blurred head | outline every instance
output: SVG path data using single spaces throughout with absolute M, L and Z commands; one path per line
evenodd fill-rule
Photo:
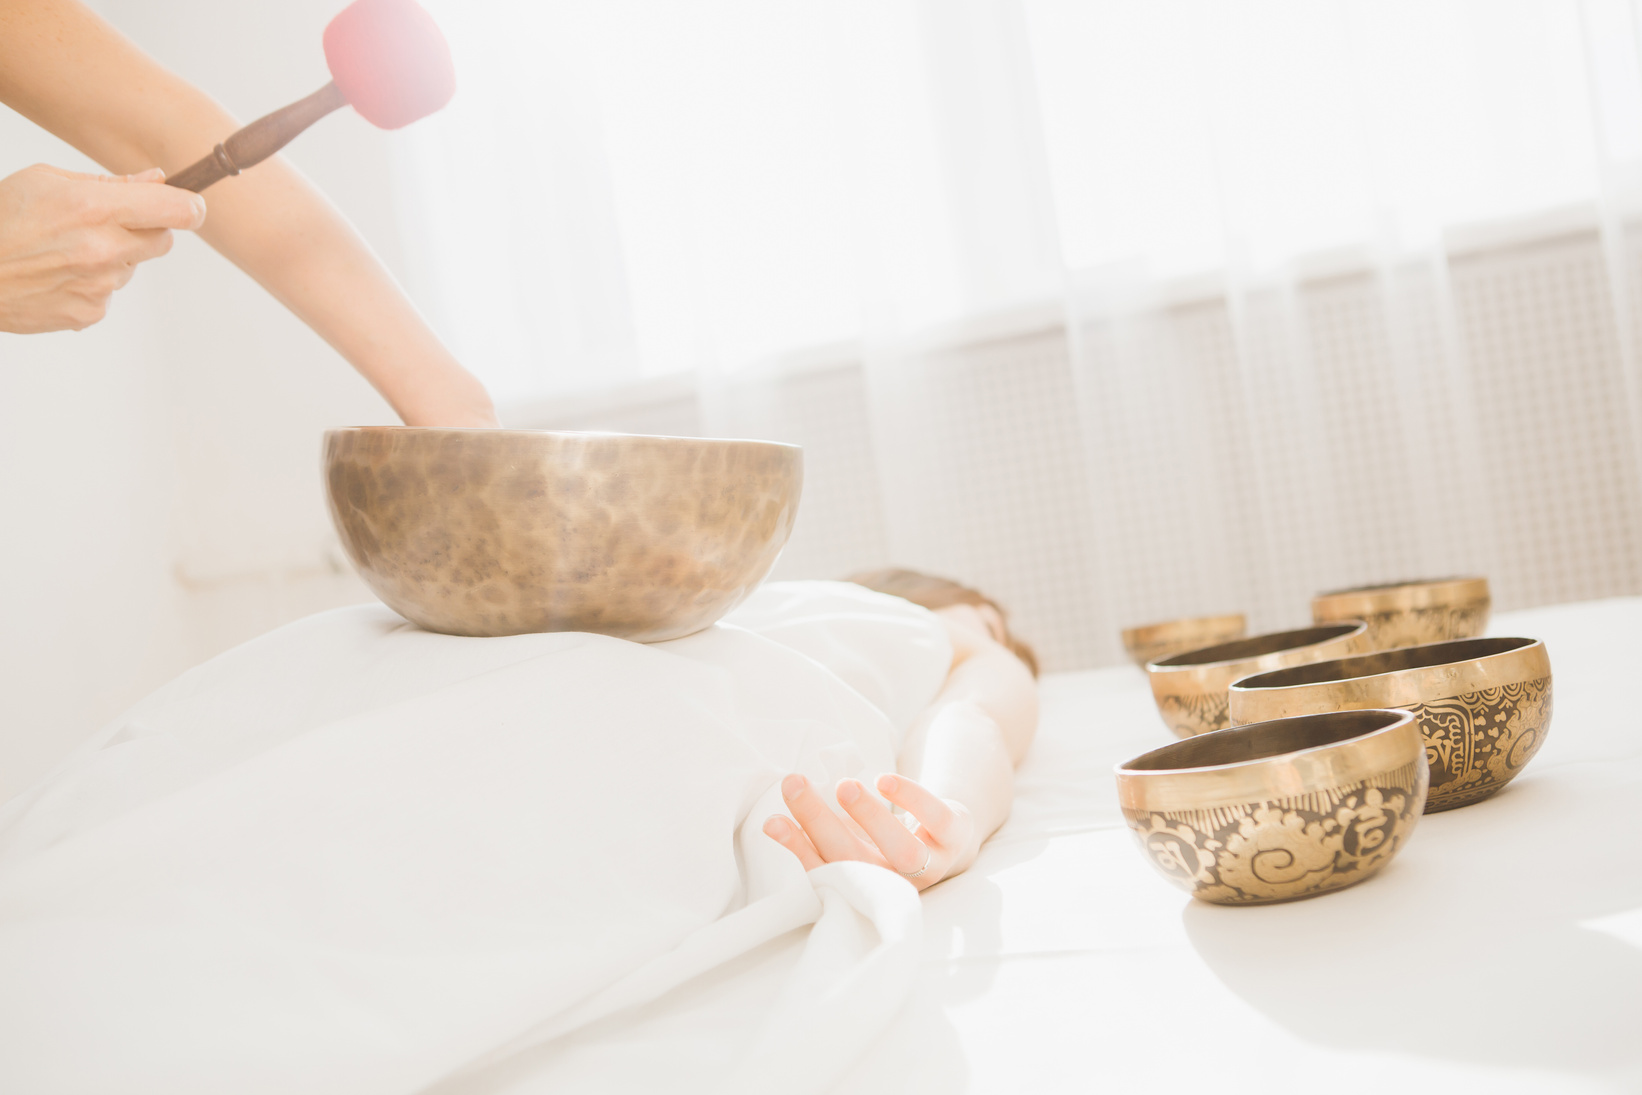
M 1009 633 L 1006 611 L 993 600 L 978 591 L 947 579 L 901 568 L 887 568 L 850 575 L 846 580 L 876 591 L 900 597 L 934 611 L 962 609 L 966 622 L 970 619 L 1018 657 L 1036 678 L 1039 672 L 1037 659 L 1031 647 Z

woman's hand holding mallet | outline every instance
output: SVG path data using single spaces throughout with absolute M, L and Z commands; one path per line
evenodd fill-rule
M 206 219 L 205 201 L 196 194 L 163 185 L 164 173 L 156 169 L 136 175 L 104 176 L 82 174 L 37 164 L 0 180 L 0 257 L 0 331 L 24 334 L 83 329 L 103 319 L 110 296 L 132 278 L 137 264 L 166 254 L 172 246 L 172 229 L 197 230 Z

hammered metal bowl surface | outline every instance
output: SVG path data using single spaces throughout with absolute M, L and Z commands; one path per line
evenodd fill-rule
M 1548 730 L 1552 711 L 1552 673 L 1547 651 L 1540 641 L 1521 637 L 1459 640 L 1398 649 L 1257 675 L 1237 682 L 1230 691 L 1230 713 L 1234 723 L 1254 723 L 1291 715 L 1364 708 L 1401 708 L 1414 713 L 1423 736 L 1431 781 L 1427 813 L 1469 805 L 1491 796 L 1516 776 L 1538 751 Z
M 1170 655 L 1243 637 L 1246 633 L 1246 617 L 1242 614 L 1223 615 L 1180 619 L 1122 630 L 1121 636 L 1126 652 L 1135 663 L 1143 667 L 1148 663 Z
M 1231 724 L 1228 711 L 1228 688 L 1239 678 L 1261 672 L 1368 651 L 1366 626 L 1356 620 L 1291 631 L 1271 633 L 1178 653 L 1145 665 L 1157 708 L 1164 722 L 1177 736 L 1186 737 L 1223 729 Z
M 1418 823 L 1426 797 L 1427 771 L 1417 724 L 1408 713 L 1400 711 L 1352 711 L 1279 720 L 1204 734 L 1155 750 L 1116 767 L 1120 806 L 1147 859 L 1166 879 L 1204 901 L 1221 904 L 1266 904 L 1317 895 L 1358 883 L 1383 867 L 1402 847 Z
M 327 432 L 323 452 L 330 511 L 346 551 L 368 585 L 388 605 L 424 629 L 458 635 L 493 636 L 546 631 L 590 631 L 646 642 L 680 637 L 710 626 L 754 589 L 767 574 L 793 528 L 802 486 L 802 453 L 799 447 L 771 442 L 542 431 L 368 427 Z
M 1486 578 L 1468 577 L 1366 586 L 1320 594 L 1312 600 L 1313 622 L 1320 623 L 1359 618 L 1368 624 L 1371 649 L 1380 650 L 1481 636 L 1486 629 L 1492 600 Z

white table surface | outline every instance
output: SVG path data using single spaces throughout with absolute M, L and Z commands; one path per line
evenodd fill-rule
M 1044 728 L 1020 774 L 1016 813 L 971 871 L 926 895 L 926 951 L 916 1005 L 861 1072 L 901 1090 L 993 1092 L 1358 1091 L 1642 1092 L 1642 828 L 1642 599 L 1618 599 L 1499 615 L 1488 633 L 1541 637 L 1552 656 L 1555 708 L 1546 744 L 1521 777 L 1489 801 L 1425 818 L 1405 849 L 1376 877 L 1352 889 L 1280 906 L 1229 909 L 1195 902 L 1160 878 L 1141 857 L 1119 815 L 1111 768 L 1122 760 L 1172 740 L 1155 713 L 1142 671 L 1129 667 L 1054 676 L 1043 682 Z

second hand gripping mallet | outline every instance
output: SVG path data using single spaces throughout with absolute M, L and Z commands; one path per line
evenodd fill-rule
M 384 129 L 398 129 L 442 108 L 455 92 L 455 76 L 448 45 L 430 15 L 413 0 L 356 0 L 333 19 L 324 32 L 323 46 L 332 81 L 311 95 L 246 125 L 213 148 L 212 153 L 167 179 L 167 184 L 196 192 L 267 159 L 319 119 L 347 104 L 373 124 Z

